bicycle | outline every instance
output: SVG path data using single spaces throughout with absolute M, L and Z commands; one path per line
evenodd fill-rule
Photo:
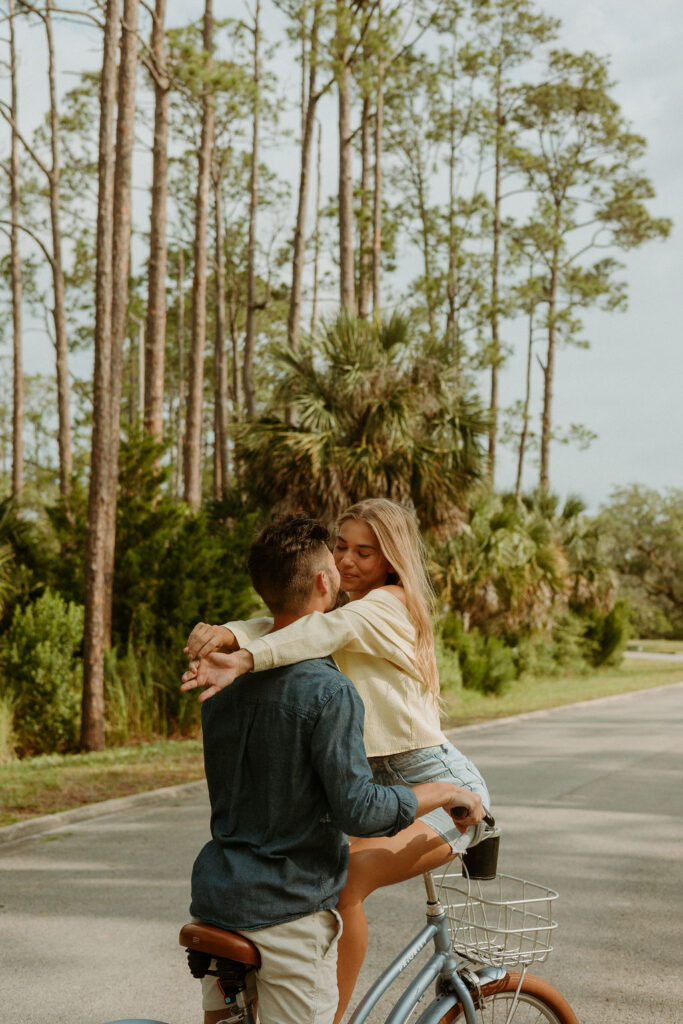
M 457 1024 L 535 1024 L 579 1024 L 566 999 L 546 981 L 527 972 L 531 963 L 545 961 L 552 950 L 549 939 L 557 924 L 552 920 L 551 904 L 559 895 L 547 887 L 497 872 L 493 870 L 478 878 L 464 866 L 462 875 L 444 872 L 438 890 L 431 872 L 424 875 L 427 898 L 427 923 L 369 988 L 349 1020 L 349 1024 L 364 1024 L 377 1003 L 431 940 L 435 946 L 431 958 L 411 981 L 386 1018 L 386 1024 Z M 186 948 L 191 972 L 197 978 L 211 972 L 218 976 L 226 1001 L 226 1024 L 255 1024 L 253 973 L 260 963 L 258 949 L 244 936 L 192 921 L 181 928 L 179 942 Z M 432 983 L 436 986 L 433 998 L 422 1011 L 421 1003 Z M 118 1021 L 111 1024 L 162 1024 L 154 1021 Z M 497 835 L 480 843 L 473 851 L 485 847 L 498 839 Z

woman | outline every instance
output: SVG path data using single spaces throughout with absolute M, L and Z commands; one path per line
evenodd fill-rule
M 490 806 L 488 791 L 479 771 L 444 736 L 439 723 L 439 684 L 430 616 L 433 595 L 426 571 L 424 550 L 414 516 L 406 508 L 386 499 L 367 499 L 348 508 L 341 517 L 333 556 L 350 604 L 325 614 L 315 612 L 272 634 L 270 618 L 230 624 L 218 629 L 200 624 L 189 637 L 187 653 L 205 658 L 220 642 L 242 648 L 231 655 L 212 655 L 214 669 L 220 667 L 220 680 L 201 696 L 205 698 L 249 669 L 257 670 L 332 654 L 341 671 L 353 681 L 365 705 L 365 745 L 375 781 L 384 784 L 417 784 L 433 781 L 450 781 L 479 793 L 486 808 Z M 446 811 L 439 808 L 393 837 L 351 839 L 348 878 L 337 907 L 345 923 L 338 954 L 339 1005 L 334 1024 L 340 1020 L 350 999 L 367 947 L 367 924 L 362 902 L 373 890 L 439 867 L 483 836 L 483 825 L 461 834 Z M 186 690 L 196 684 L 194 666 L 184 677 Z

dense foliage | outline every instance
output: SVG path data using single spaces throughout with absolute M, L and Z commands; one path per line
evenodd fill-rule
M 562 385 L 561 349 L 584 344 L 582 316 L 589 307 L 617 313 L 627 301 L 618 254 L 669 234 L 670 221 L 649 211 L 654 190 L 642 167 L 645 145 L 613 99 L 607 58 L 561 49 L 558 23 L 526 0 L 362 4 L 327 0 L 246 5 L 241 16 L 215 20 L 211 3 L 173 11 L 183 23 L 164 24 L 165 8 L 129 0 L 122 22 L 117 1 L 77 0 L 66 10 L 19 0 L 8 11 L 0 117 L 8 142 L 0 188 L 0 219 L 10 252 L 0 260 L 0 365 L 0 755 L 109 743 L 191 727 L 197 707 L 177 693 L 185 637 L 195 621 L 249 615 L 257 605 L 244 568 L 251 535 L 273 509 L 304 508 L 332 522 L 346 503 L 381 494 L 414 506 L 427 540 L 441 609 L 435 627 L 446 680 L 498 694 L 518 676 L 593 667 L 617 658 L 629 627 L 668 637 L 682 634 L 680 496 L 620 491 L 596 522 L 572 499 L 561 508 L 551 493 L 550 447 L 562 435 L 552 403 Z M 515 343 L 526 348 L 527 379 L 511 410 L 500 408 L 500 375 Z M 499 443 L 512 445 L 519 465 L 514 497 L 495 492 Z M 22 98 L 43 54 L 45 116 L 30 125 Z M 22 346 L 25 332 L 39 330 L 53 363 L 29 374 Z M 574 423 L 566 435 L 586 439 L 590 432 Z M 86 55 L 74 73 L 69 59 Z
M 9 628 L 3 639 L 0 661 L 0 699 L 12 707 L 18 752 L 25 754 L 74 750 L 78 738 L 82 676 L 82 667 L 78 655 L 83 636 L 83 607 L 68 601 L 48 589 L 34 602 L 25 607 L 17 606 Z

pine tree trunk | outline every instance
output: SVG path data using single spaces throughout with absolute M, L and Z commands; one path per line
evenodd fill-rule
M 226 321 L 224 236 L 221 186 L 223 177 L 223 166 L 214 154 L 213 169 L 213 181 L 215 224 L 215 333 L 214 356 L 214 497 L 217 501 L 228 491 L 230 483 L 229 476 L 227 438 L 228 433 L 227 412 L 227 371 L 225 345 Z
M 114 154 L 112 146 L 116 97 L 116 63 L 118 44 L 119 0 L 107 0 L 105 12 L 104 44 L 100 85 L 100 115 L 98 161 L 97 261 L 95 285 L 95 352 L 93 378 L 93 413 L 89 501 L 86 540 L 85 575 L 84 680 L 82 708 L 81 745 L 86 750 L 104 749 L 104 699 L 103 668 L 105 641 L 105 590 L 104 583 L 106 550 L 107 504 L 110 481 L 108 451 L 110 431 L 112 254 Z
M 528 331 L 525 392 L 522 415 L 522 424 L 520 434 L 515 492 L 517 502 L 521 503 L 523 476 L 523 468 L 528 434 L 532 371 L 533 333 L 534 326 L 533 305 L 530 305 L 528 319 Z
M 123 9 L 117 106 L 116 150 L 114 176 L 112 256 L 112 289 L 110 407 L 109 478 L 107 501 L 107 548 L 104 583 L 105 589 L 105 644 L 110 646 L 113 590 L 120 434 L 121 393 L 123 360 L 123 347 L 126 330 L 130 260 L 132 162 L 134 141 L 136 77 L 138 53 L 137 31 L 139 14 L 139 0 L 124 0 Z
M 457 267 L 458 250 L 456 245 L 455 228 L 455 165 L 456 161 L 455 124 L 456 109 L 455 104 L 455 85 L 453 80 L 451 91 L 449 140 L 449 194 L 448 217 L 449 234 L 448 241 L 448 266 L 446 288 L 448 307 L 446 329 L 446 336 L 455 372 L 456 388 L 460 380 L 458 322 L 458 311 L 457 300 L 458 296 Z M 455 67 L 455 52 L 452 60 Z
M 546 361 L 543 368 L 544 378 L 544 397 L 542 415 L 542 423 L 540 453 L 540 487 L 546 491 L 549 487 L 549 455 L 552 427 L 552 408 L 555 354 L 556 346 L 556 316 L 558 281 L 557 253 L 553 255 L 549 287 L 548 318 L 548 339 Z
M 430 334 L 433 338 L 436 332 L 435 313 L 434 308 L 431 251 L 426 194 L 425 174 L 420 154 L 416 152 L 415 157 L 414 175 L 417 193 L 417 203 L 421 226 L 425 283 L 425 296 L 427 307 L 427 314 Z
M 242 377 L 240 359 L 240 332 L 238 322 L 238 312 L 231 287 L 229 293 L 230 300 L 228 305 L 230 338 L 231 344 L 231 394 L 234 423 L 240 423 L 242 419 L 243 402 L 242 397 Z
M 320 231 L 322 184 L 322 129 L 320 123 L 318 123 L 316 174 L 316 207 L 314 237 L 313 286 L 310 331 L 312 335 L 316 329 L 318 318 L 319 278 L 320 252 Z
M 373 314 L 377 320 L 381 315 L 381 244 L 383 183 L 382 170 L 383 148 L 384 94 L 384 62 L 380 56 L 378 71 L 377 96 L 375 119 L 374 142 L 374 183 L 373 206 L 372 263 Z M 379 30 L 381 34 L 382 22 L 382 14 L 381 3 L 378 3 Z
M 52 236 L 52 269 L 53 285 L 57 391 L 58 401 L 58 436 L 60 493 L 69 514 L 69 502 L 73 469 L 70 399 L 70 388 L 68 366 L 68 343 L 60 216 L 61 199 L 60 194 L 61 171 L 59 141 L 59 123 L 55 76 L 55 57 L 51 18 L 52 0 L 47 0 L 44 15 L 48 54 L 48 72 L 50 103 L 51 167 L 49 178 L 50 209 Z
M 22 328 L 22 281 L 19 230 L 20 201 L 18 140 L 15 127 L 18 119 L 17 78 L 15 39 L 15 17 L 14 0 L 9 0 L 8 18 L 9 22 L 11 98 L 10 109 L 13 126 L 11 130 L 10 173 L 10 249 L 13 343 L 13 402 L 12 425 L 12 496 L 20 502 L 23 494 L 23 451 L 24 395 Z
M 290 348 L 295 352 L 298 348 L 298 343 L 301 315 L 301 300 L 305 255 L 306 216 L 308 200 L 311 152 L 312 148 L 316 109 L 318 98 L 317 92 L 318 34 L 319 18 L 321 3 L 317 0 L 314 6 L 310 37 L 310 53 L 308 59 L 308 86 L 307 90 L 302 86 L 302 129 L 300 176 L 296 223 L 294 236 L 292 266 L 292 280 L 288 319 L 287 338 Z M 302 45 L 303 53 L 305 58 L 305 45 Z
M 154 117 L 153 166 L 151 198 L 147 312 L 145 349 L 144 428 L 160 441 L 163 433 L 163 411 L 166 331 L 166 277 L 167 255 L 166 222 L 168 163 L 167 147 L 170 91 L 168 79 L 164 38 L 166 0 L 156 0 L 150 43 L 150 55 L 154 70 L 155 112 Z
M 371 179 L 372 175 L 370 162 L 371 130 L 370 96 L 364 96 L 362 102 L 360 132 L 361 144 L 361 186 L 359 228 L 359 263 L 358 286 L 358 316 L 362 319 L 367 319 L 370 311 L 370 303 L 372 287 L 372 244 L 370 234 L 372 225 L 370 209 L 371 193 Z
M 493 232 L 493 246 L 491 267 L 490 323 L 491 329 L 491 364 L 487 474 L 489 485 L 494 488 L 499 401 L 498 397 L 500 358 L 499 317 L 499 282 L 500 260 L 501 218 L 501 137 L 503 122 L 501 99 L 500 67 L 496 75 L 495 150 Z
M 145 353 L 145 324 L 141 319 L 135 318 L 137 326 L 136 350 L 137 356 L 136 379 L 137 389 L 133 420 L 131 424 L 131 428 L 144 424 L 145 373 L 145 366 L 146 362 Z
M 214 131 L 214 98 L 207 90 L 203 99 L 201 138 L 198 156 L 198 174 L 195 210 L 194 265 L 192 312 L 192 333 L 189 366 L 189 376 L 186 427 L 184 446 L 184 496 L 187 503 L 193 510 L 198 510 L 201 504 L 201 474 L 202 406 L 204 371 L 203 367 L 206 336 L 206 313 L 207 235 L 211 147 Z M 213 55 L 213 0 L 205 0 L 203 27 L 203 46 L 206 54 Z
M 255 280 L 256 240 L 256 222 L 259 194 L 259 144 L 260 122 L 260 0 L 256 0 L 253 33 L 253 70 L 254 98 L 252 132 L 252 143 L 250 165 L 248 245 L 247 258 L 247 296 L 246 327 L 242 366 L 243 374 L 243 386 L 247 418 L 252 419 L 256 417 L 256 396 L 254 376 L 255 319 L 256 309 Z
M 346 6 L 343 0 L 337 0 L 337 51 L 336 55 L 337 63 L 339 162 L 338 197 L 339 214 L 340 299 L 342 308 L 351 314 L 356 308 L 355 298 L 353 230 L 352 134 L 351 127 L 351 97 L 350 92 L 351 78 L 349 64 L 346 19 L 347 15 Z
M 177 334 L 176 340 L 178 367 L 178 382 L 176 432 L 177 436 L 174 481 L 174 493 L 177 499 L 182 492 L 183 462 L 183 433 L 185 402 L 184 357 L 185 353 L 185 307 L 184 284 L 184 270 L 185 260 L 184 251 L 181 245 L 178 252 L 177 291 L 176 300 Z

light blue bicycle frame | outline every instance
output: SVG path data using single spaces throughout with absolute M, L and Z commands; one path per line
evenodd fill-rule
M 385 1024 L 403 1024 L 428 987 L 439 977 L 444 981 L 444 992 L 436 996 L 414 1024 L 436 1024 L 450 1008 L 461 1002 L 467 1024 L 477 1024 L 476 1010 L 469 990 L 459 975 L 449 933 L 446 912 L 438 900 L 431 875 L 426 874 L 424 878 L 428 897 L 427 924 L 412 940 L 369 989 L 359 1004 L 348 1024 L 364 1024 L 373 1008 L 385 992 L 430 941 L 434 940 L 434 954 L 418 973 L 394 1006 Z M 506 973 L 502 968 L 487 968 L 476 971 L 480 986 L 504 977 Z

